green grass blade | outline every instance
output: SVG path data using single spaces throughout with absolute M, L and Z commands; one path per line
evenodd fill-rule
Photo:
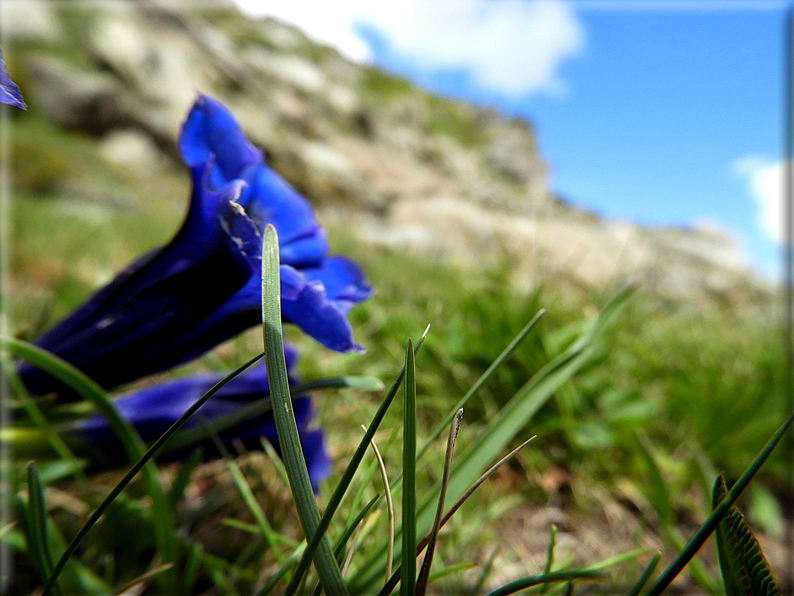
M 450 411 L 450 412 L 431 434 L 418 453 L 417 459 L 421 458 L 427 451 L 433 443 L 450 424 L 460 409 L 465 407 L 468 402 L 493 376 L 501 366 L 521 344 L 533 329 L 545 313 L 546 309 L 541 309 L 525 326 L 505 348 L 500 354 L 460 400 Z M 399 476 L 395 478 L 395 482 L 399 480 Z
M 645 594 L 645 596 L 657 596 L 662 593 L 682 570 L 702 546 L 753 478 L 763 465 L 794 421 L 794 412 L 792 412 L 786 420 L 765 445 L 739 479 L 728 492 L 726 497 L 720 502 L 679 554 L 660 575 Z
M 158 453 L 160 449 L 187 421 L 201 406 L 228 382 L 259 360 L 264 354 L 260 354 L 255 357 L 225 377 L 200 398 L 164 433 L 153 444 L 131 468 L 118 484 L 114 487 L 74 537 L 55 566 L 42 596 L 48 596 L 60 573 L 71 556 L 91 529 L 114 500 L 141 470 L 146 468 L 149 461 Z
M 279 255 L 277 232 L 269 223 L 265 231 L 262 250 L 262 289 L 263 335 L 265 350 L 265 363 L 270 387 L 274 418 L 282 454 L 301 523 L 307 539 L 317 533 L 320 517 L 308 473 L 293 410 L 284 351 L 281 319 Z M 331 595 L 348 593 L 328 539 L 323 535 L 315 555 L 315 566 L 326 593 Z
M 727 596 L 783 596 L 779 586 L 758 542 L 743 516 L 736 507 L 732 506 L 716 528 L 716 532 L 720 569 Z M 713 502 L 715 506 L 727 496 L 727 489 L 724 477 L 721 473 L 715 481 L 713 491 Z
M 404 475 L 402 499 L 402 573 L 400 590 L 401 596 L 415 596 L 416 570 L 416 439 L 416 395 L 415 362 L 412 341 L 408 340 L 405 363 L 405 385 L 403 445 L 403 471 Z
M 371 511 L 377 503 L 381 495 L 376 495 L 366 504 L 350 524 L 348 524 L 343 533 L 335 543 L 334 547 L 335 555 L 338 561 L 342 559 L 348 541 L 364 519 Z
M 587 579 L 591 580 L 600 579 L 601 575 L 599 572 L 591 570 L 563 570 L 546 574 L 527 576 L 504 585 L 496 590 L 490 592 L 488 596 L 506 596 L 531 587 L 551 583 L 581 579 Z
M 640 577 L 628 593 L 627 596 L 639 596 L 641 591 L 652 575 L 662 556 L 661 552 L 656 552 L 648 564 Z
M 146 451 L 146 446 L 132 426 L 118 412 L 112 402 L 102 388 L 75 367 L 60 358 L 26 342 L 5 336 L 0 336 L 0 345 L 6 349 L 15 357 L 23 359 L 49 373 L 63 382 L 92 404 L 105 419 L 122 444 L 128 458 L 133 462 L 140 459 Z M 152 511 L 156 518 L 155 529 L 156 539 L 161 556 L 164 561 L 173 561 L 176 553 L 174 537 L 175 533 L 174 523 L 167 497 L 157 477 L 155 464 L 151 461 L 143 469 L 144 480 L 152 500 Z M 175 589 L 175 575 L 170 571 L 163 575 L 163 588 L 167 590 Z M 61 568 L 56 564 L 54 571 Z
M 417 596 L 424 596 L 430 576 L 430 572 L 444 510 L 444 505 L 454 449 L 463 415 L 463 408 L 458 408 L 449 430 L 440 494 L 435 517 L 422 567 L 417 582 L 416 591 Z
M 403 367 L 395 380 L 367 428 L 365 435 L 361 440 L 345 470 L 327 505 L 316 534 L 309 540 L 307 548 L 296 570 L 293 582 L 302 580 L 302 576 L 306 571 L 320 539 L 327 529 L 333 516 L 336 512 L 360 464 L 373 437 L 395 397 L 404 378 L 405 372 L 405 367 Z M 429 329 L 429 324 L 413 351 L 415 355 L 419 352 Z

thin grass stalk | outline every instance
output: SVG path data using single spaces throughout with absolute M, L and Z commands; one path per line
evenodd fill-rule
M 388 524 L 386 574 L 385 580 L 387 581 L 392 572 L 392 561 L 394 548 L 395 528 L 395 519 L 393 502 L 386 467 L 376 443 L 373 438 L 371 445 L 378 464 L 385 492 L 387 511 L 387 520 Z M 365 425 L 360 425 L 366 434 L 367 429 Z
M 303 530 L 307 538 L 315 535 L 319 526 L 320 516 L 312 488 L 295 419 L 284 352 L 280 297 L 279 247 L 276 229 L 269 223 L 265 230 L 262 248 L 262 309 L 266 372 L 269 380 L 274 419 L 285 466 Z M 317 571 L 326 593 L 330 596 L 348 593 L 328 538 L 323 534 L 314 558 Z
M 452 458 L 463 415 L 463 408 L 458 408 L 449 430 L 441 488 L 436 514 L 422 567 L 417 581 L 416 590 L 417 596 L 424 596 L 430 576 L 430 572 L 444 508 L 451 467 Z
M 646 592 L 644 596 L 657 596 L 662 593 L 684 568 L 713 532 L 724 516 L 738 499 L 741 494 L 768 458 L 794 421 L 794 412 L 792 412 L 786 420 L 773 435 L 758 454 L 747 469 L 737 481 L 720 504 L 712 512 L 678 555 L 660 575 Z
M 345 470 L 327 505 L 316 534 L 309 540 L 307 548 L 297 568 L 291 584 L 287 588 L 285 596 L 293 594 L 307 569 L 313 553 L 327 529 L 343 498 L 373 437 L 395 397 L 404 378 L 405 372 L 404 366 L 399 373 L 369 425 L 366 434 L 361 440 Z M 414 349 L 414 355 L 418 353 L 430 328 L 429 324 Z
M 494 464 L 473 483 L 464 493 L 447 511 L 440 523 L 440 527 L 444 526 L 460 508 L 467 499 L 494 473 L 503 465 L 511 460 L 527 445 L 537 437 L 533 436 L 525 441 Z M 379 596 L 386 596 L 391 593 L 394 588 L 400 580 L 401 572 L 401 568 L 397 568 L 379 593 Z M 430 534 L 428 534 L 418 543 L 415 556 L 419 556 L 424 549 L 428 545 L 430 538 Z
M 57 578 L 71 556 L 91 529 L 109 506 L 133 479 L 159 451 L 162 446 L 181 428 L 198 409 L 228 382 L 262 358 L 264 354 L 262 353 L 252 359 L 222 379 L 200 398 L 164 433 L 160 436 L 110 492 L 74 537 L 55 566 L 45 588 L 42 596 L 47 596 L 52 590 Z
M 642 589 L 648 581 L 656 568 L 662 556 L 661 552 L 657 552 L 651 559 L 640 577 L 628 593 L 627 596 L 639 596 Z
M 526 338 L 546 312 L 545 308 L 540 310 L 511 341 L 453 408 L 431 434 L 418 453 L 417 459 L 421 458 L 444 430 L 448 428 L 453 419 L 457 415 L 457 411 L 465 407 L 468 402 L 493 376 L 506 359 L 510 357 Z M 395 482 L 399 481 L 399 476 L 395 478 Z

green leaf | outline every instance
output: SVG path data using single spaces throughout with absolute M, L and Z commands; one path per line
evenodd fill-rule
M 311 484 L 295 419 L 284 352 L 281 316 L 280 291 L 279 252 L 277 233 L 272 224 L 268 224 L 265 231 L 262 248 L 262 298 L 263 336 L 265 348 L 265 363 L 271 394 L 275 424 L 285 466 L 303 530 L 307 540 L 316 533 L 320 522 L 320 517 Z M 328 538 L 323 535 L 315 555 L 315 566 L 326 593 L 330 595 L 348 594 L 342 576 Z
M 783 596 L 757 540 L 742 515 L 736 507 L 732 506 L 717 526 L 716 533 L 720 568 L 727 596 Z M 715 507 L 726 498 L 728 493 L 723 474 L 720 474 L 714 484 L 711 504 Z

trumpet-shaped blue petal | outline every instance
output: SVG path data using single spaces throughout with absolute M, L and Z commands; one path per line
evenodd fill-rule
M 222 378 L 222 374 L 208 374 L 187 377 L 151 386 L 122 396 L 114 402 L 121 416 L 131 423 L 144 441 L 150 444 L 164 433 L 189 407 Z M 245 371 L 230 381 L 202 406 L 183 428 L 195 426 L 203 420 L 210 422 L 269 394 L 269 390 L 264 364 Z M 105 466 L 126 464 L 126 457 L 122 445 L 104 418 L 97 414 L 71 424 L 64 435 L 75 445 L 94 454 L 97 465 Z M 316 492 L 319 483 L 330 473 L 330 461 L 325 451 L 322 430 L 309 428 L 314 415 L 309 397 L 297 397 L 292 401 L 312 484 Z M 272 411 L 253 417 L 218 433 L 221 441 L 229 450 L 233 450 L 233 443 L 239 441 L 249 449 L 261 449 L 260 438 L 268 438 L 280 453 Z M 211 439 L 203 439 L 197 443 L 165 454 L 160 461 L 174 461 L 180 459 L 196 448 L 202 449 L 205 460 L 220 456 Z M 291 372 L 298 353 L 289 346 L 284 346 L 291 385 L 298 380 Z
M 191 172 L 193 187 L 189 210 L 182 228 L 168 245 L 142 256 L 35 343 L 71 363 L 107 389 L 191 360 L 261 320 L 261 247 L 263 227 L 271 222 L 279 232 L 282 311 L 285 321 L 293 323 L 328 348 L 340 351 L 361 350 L 345 317 L 351 305 L 369 297 L 371 290 L 358 266 L 344 258 L 327 256 L 326 232 L 319 227 L 307 202 L 274 172 L 265 166 L 262 153 L 247 141 L 231 114 L 219 103 L 201 94 L 191 109 L 179 139 L 180 152 Z M 23 365 L 19 371 L 30 392 L 40 395 L 56 391 L 62 401 L 75 397 L 63 384 L 34 367 Z
M 2 59 L 2 52 L 0 49 L 0 103 L 5 103 L 27 111 L 27 107 L 23 99 L 20 91 L 18 87 L 10 78 L 7 72 L 4 61 Z

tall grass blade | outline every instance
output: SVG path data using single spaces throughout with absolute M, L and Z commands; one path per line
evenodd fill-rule
M 367 428 L 366 432 L 355 451 L 329 501 L 320 522 L 316 535 L 311 537 L 305 552 L 296 569 L 292 582 L 300 582 L 307 569 L 317 545 L 327 529 L 333 516 L 336 512 L 366 452 L 368 446 L 395 397 L 404 378 L 405 372 L 405 367 L 403 367 L 391 387 Z M 414 355 L 418 354 L 430 328 L 429 324 L 414 349 Z
M 444 510 L 443 510 L 451 467 L 453 453 L 463 414 L 463 408 L 458 408 L 449 431 L 440 494 L 436 514 L 428 543 L 426 552 L 417 582 L 416 589 L 417 596 L 424 596 L 430 576 L 430 572 L 439 531 Z
M 407 346 L 405 364 L 405 385 L 403 445 L 403 471 L 404 475 L 402 499 L 402 574 L 400 588 L 401 596 L 414 596 L 415 592 L 416 572 L 416 424 L 416 395 L 415 362 L 412 343 L 409 338 Z
M 132 467 L 117 485 L 110 492 L 81 528 L 65 550 L 63 554 L 55 566 L 44 591 L 43 596 L 47 596 L 51 591 L 60 573 L 71 556 L 91 529 L 114 500 L 135 477 L 159 451 L 162 446 L 173 436 L 201 406 L 228 382 L 262 358 L 263 354 L 259 354 L 221 380 L 191 406 L 166 432 L 161 435 Z
M 782 592 L 756 538 L 742 515 L 736 507 L 732 506 L 716 528 L 718 555 L 722 578 L 727 596 L 782 596 Z M 725 498 L 728 492 L 723 474 L 719 474 L 714 484 L 712 500 L 714 507 Z
M 270 387 L 274 418 L 282 454 L 301 523 L 307 540 L 315 534 L 319 525 L 320 517 L 309 477 L 293 409 L 283 345 L 280 297 L 279 247 L 276 229 L 269 223 L 265 230 L 262 248 L 262 290 L 263 336 L 265 348 L 265 364 Z M 338 565 L 327 537 L 323 536 L 319 544 L 315 557 L 315 566 L 327 595 L 348 594 Z
M 720 502 L 679 554 L 660 575 L 646 592 L 644 596 L 657 596 L 662 593 L 677 576 L 702 546 L 768 458 L 794 421 L 794 412 L 792 412 L 786 420 L 768 441 L 749 466 L 729 491 L 724 499 Z

